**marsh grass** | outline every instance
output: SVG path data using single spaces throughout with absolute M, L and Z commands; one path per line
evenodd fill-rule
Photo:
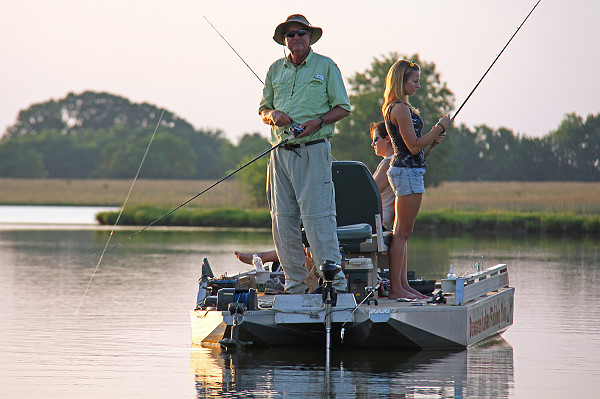
M 438 187 L 426 189 L 421 209 L 425 211 L 444 210 L 453 210 L 483 212 L 496 211 L 528 213 L 534 212 L 591 215 L 600 214 L 600 183 L 566 182 L 446 182 Z
M 131 225 L 144 226 L 150 224 L 158 226 L 192 226 L 215 227 L 251 227 L 266 228 L 271 225 L 270 213 L 266 210 L 256 209 L 223 208 L 203 209 L 182 209 L 176 212 L 169 213 L 170 209 L 148 206 L 135 206 L 124 211 L 119 222 L 120 225 Z M 101 212 L 96 216 L 99 223 L 105 225 L 114 225 L 118 216 L 118 212 Z
M 555 234 L 591 234 L 596 235 L 600 234 L 600 215 L 580 215 L 569 213 L 525 213 L 498 211 L 468 212 L 460 211 L 439 211 L 424 211 L 419 213 L 417 220 L 418 228 L 424 228 L 432 232 L 486 232 L 512 234 L 534 233 L 541 232 Z
M 600 183 L 562 182 L 447 182 L 437 187 L 427 189 L 423 199 L 422 211 L 451 210 L 477 212 L 497 211 L 527 213 L 535 212 L 566 213 L 589 215 L 600 214 Z M 0 182 L 0 204 L 9 205 L 71 205 L 122 206 L 131 184 L 130 180 L 19 179 L 10 179 L 2 178 Z M 137 181 L 127 204 L 134 205 L 149 205 L 161 207 L 174 207 L 186 201 L 214 183 L 214 180 L 146 180 L 142 179 Z M 186 208 L 257 208 L 250 196 L 232 179 L 224 181 L 190 203 Z M 266 199 L 264 205 L 258 208 L 266 208 Z
M 131 180 L 53 179 L 0 179 L 0 204 L 9 205 L 63 205 L 86 206 L 122 206 L 129 191 L 131 184 Z M 212 180 L 150 180 L 140 179 L 135 184 L 128 202 L 130 206 L 148 205 L 173 208 L 191 198 L 214 183 Z M 215 207 L 246 208 L 252 204 L 252 199 L 239 186 L 234 180 L 226 180 L 194 200 L 187 207 L 217 208 Z

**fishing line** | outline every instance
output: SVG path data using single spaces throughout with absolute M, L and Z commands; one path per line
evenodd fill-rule
M 464 101 L 452 117 L 452 121 L 453 121 L 466 103 L 470 98 L 479 85 L 508 46 L 513 39 L 535 9 L 542 0 L 538 0 L 537 2 L 513 34 L 489 67 Z M 425 159 L 433 149 L 438 143 L 434 141 L 431 145 L 425 154 Z
M 161 122 L 165 112 L 164 107 L 159 118 L 149 142 L 146 149 L 134 178 L 115 222 L 111 230 L 107 241 L 96 266 L 88 282 L 86 289 L 74 315 L 77 316 L 91 285 L 93 279 L 98 270 L 106 252 L 109 244 L 113 236 L 116 227 L 121 217 L 135 184 L 136 183 L 143 165 Z
M 242 61 L 250 70 L 263 85 L 264 87 L 264 83 L 262 80 L 249 65 L 234 48 L 216 28 L 207 18 L 206 16 L 202 16 L 227 44 Z

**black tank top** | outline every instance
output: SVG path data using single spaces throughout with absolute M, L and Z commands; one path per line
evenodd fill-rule
M 391 110 L 395 104 L 403 104 L 400 102 L 394 102 L 388 106 L 384 119 L 387 131 L 392 141 L 392 145 L 394 150 L 394 155 L 391 161 L 391 165 L 397 167 L 423 168 L 427 167 L 423 150 L 416 154 L 412 154 L 407 147 L 400 133 L 398 126 L 391 122 L 390 116 Z M 421 134 L 423 126 L 423 121 L 419 114 L 413 111 L 412 107 L 409 107 L 415 133 L 417 137 L 421 137 Z

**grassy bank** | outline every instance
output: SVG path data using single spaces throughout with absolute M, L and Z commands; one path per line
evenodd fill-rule
M 259 228 L 272 226 L 269 211 L 262 209 L 251 210 L 236 208 L 196 209 L 180 209 L 175 212 L 168 214 L 171 209 L 151 206 L 135 206 L 124 210 L 118 225 L 124 225 L 145 226 L 151 223 L 158 226 L 192 226 L 215 227 L 257 227 Z M 117 219 L 119 212 L 101 212 L 96 217 L 100 224 L 109 225 L 114 225 Z
M 600 215 L 578 215 L 570 213 L 541 213 L 537 212 L 529 213 L 522 213 L 506 211 L 492 211 L 470 212 L 449 210 L 451 211 L 423 211 L 418 214 L 417 223 L 419 228 L 434 232 L 459 232 L 515 234 L 536 233 L 542 233 L 556 235 L 576 235 L 580 234 L 591 235 L 600 235 Z
M 465 212 L 461 211 L 424 211 L 419 213 L 416 224 L 419 230 L 441 233 L 454 232 L 463 232 L 517 234 L 532 233 L 563 234 L 579 234 L 600 235 L 600 215 L 582 215 L 550 213 L 522 213 L 502 211 Z M 268 210 L 221 209 L 205 210 L 181 210 L 162 217 L 168 213 L 170 209 L 144 206 L 131 208 L 123 213 L 119 224 L 144 226 L 150 224 L 164 226 L 199 226 L 222 227 L 261 227 L 268 228 L 272 225 Z M 114 225 L 119 212 L 104 212 L 97 215 L 98 221 L 102 224 Z

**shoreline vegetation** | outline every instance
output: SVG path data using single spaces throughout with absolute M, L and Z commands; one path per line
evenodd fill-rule
M 447 182 L 439 186 L 426 190 L 415 230 L 434 232 L 468 232 L 514 234 L 523 233 L 572 234 L 600 235 L 600 183 L 566 182 Z M 131 185 L 130 180 L 50 179 L 4 179 L 0 180 L 0 205 L 59 205 L 82 206 L 110 206 L 121 207 Z M 247 193 L 233 180 L 225 181 L 183 207 L 154 223 L 159 226 L 261 227 L 270 229 L 270 217 L 266 204 L 258 206 L 252 202 L 251 194 Z M 153 222 L 214 183 L 212 180 L 137 180 L 118 225 L 144 226 Z M 98 223 L 105 225 L 113 225 L 119 212 L 102 212 L 97 215 Z
M 439 210 L 437 211 L 421 211 L 417 217 L 416 228 L 432 233 L 476 232 L 481 233 L 523 234 L 528 233 L 600 235 L 600 216 L 565 214 L 524 213 L 501 211 L 483 211 L 477 212 L 471 211 Z M 124 210 L 119 225 L 145 226 L 151 223 L 156 226 L 223 227 L 240 227 L 271 228 L 271 222 L 268 210 L 231 209 L 193 210 L 184 209 L 170 214 L 163 218 L 171 209 L 148 206 L 140 206 Z M 103 225 L 114 225 L 119 212 L 102 212 L 97 215 L 98 222 Z

